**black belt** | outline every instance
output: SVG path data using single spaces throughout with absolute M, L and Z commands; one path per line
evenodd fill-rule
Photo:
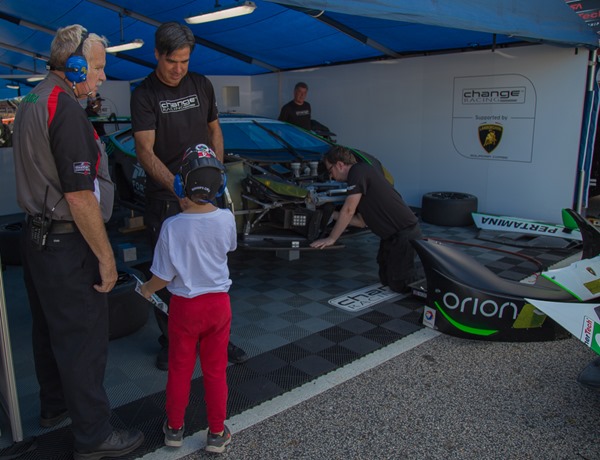
M 50 229 L 49 234 L 64 234 L 77 232 L 79 231 L 75 223 L 71 221 L 52 221 Z
M 78 232 L 79 230 L 76 225 L 73 221 L 67 221 L 53 220 L 48 233 L 51 234 L 65 234 Z M 31 224 L 32 217 L 27 215 L 27 220 L 28 224 Z

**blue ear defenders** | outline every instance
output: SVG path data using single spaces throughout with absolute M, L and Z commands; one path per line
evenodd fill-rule
M 223 182 L 216 195 L 217 198 L 222 196 L 226 188 L 227 184 L 227 176 L 225 172 L 223 172 Z
M 184 182 L 180 173 L 174 175 L 174 191 L 177 197 L 181 198 L 181 199 L 185 198 L 185 186 Z
M 74 83 L 80 83 L 86 81 L 88 70 L 88 64 L 84 56 L 82 50 L 84 42 L 89 35 L 88 32 L 83 32 L 81 38 L 79 45 L 76 50 L 67 60 L 65 66 L 65 75 L 68 80 Z

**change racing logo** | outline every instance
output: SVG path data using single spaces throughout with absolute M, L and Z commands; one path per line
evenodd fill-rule
M 526 97 L 526 89 L 523 85 L 519 87 L 478 88 L 466 88 L 462 90 L 462 104 L 465 105 L 488 104 L 521 104 L 525 103 Z
M 197 95 L 191 95 L 175 100 L 168 100 L 160 101 L 159 104 L 161 112 L 165 114 L 170 113 L 185 111 L 186 110 L 200 107 L 199 99 Z
M 330 300 L 327 302 L 331 305 L 345 310 L 354 312 L 359 311 L 374 305 L 383 301 L 392 299 L 400 295 L 400 294 L 380 284 L 376 284 L 343 295 Z

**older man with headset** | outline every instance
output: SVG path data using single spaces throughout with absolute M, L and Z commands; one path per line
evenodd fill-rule
M 41 427 L 53 427 L 70 416 L 74 440 L 74 460 L 92 460 L 125 455 L 140 447 L 145 436 L 138 430 L 114 430 L 109 421 L 111 411 L 103 383 L 108 351 L 108 313 L 107 294 L 115 285 L 117 278 L 115 258 L 104 225 L 111 216 L 114 191 L 108 172 L 107 157 L 102 144 L 78 101 L 96 93 L 98 86 L 105 80 L 106 40 L 77 24 L 58 29 L 51 46 L 48 76 L 22 100 L 15 118 L 14 147 L 18 203 L 27 215 L 22 241 L 24 278 L 32 314 L 33 347 L 36 373 L 40 387 Z

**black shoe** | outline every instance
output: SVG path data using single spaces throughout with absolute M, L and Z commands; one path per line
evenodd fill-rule
M 80 451 L 75 451 L 73 456 L 74 460 L 98 460 L 107 457 L 119 457 L 127 454 L 138 448 L 144 442 L 144 436 L 142 432 L 138 430 L 114 430 L 103 443 L 88 450 Z
M 68 412 L 66 409 L 59 411 L 41 411 L 40 418 L 39 422 L 41 427 L 46 428 L 50 428 L 55 426 L 59 424 L 63 421 L 68 417 Z
M 248 356 L 244 350 L 234 345 L 233 343 L 229 342 L 228 345 L 228 361 L 235 364 L 239 364 L 244 362 L 248 360 Z
M 168 347 L 163 347 L 158 354 L 156 360 L 156 367 L 161 370 L 166 371 L 168 371 Z
M 583 369 L 578 376 L 577 381 L 582 386 L 595 391 L 600 391 L 600 358 L 596 358 Z

